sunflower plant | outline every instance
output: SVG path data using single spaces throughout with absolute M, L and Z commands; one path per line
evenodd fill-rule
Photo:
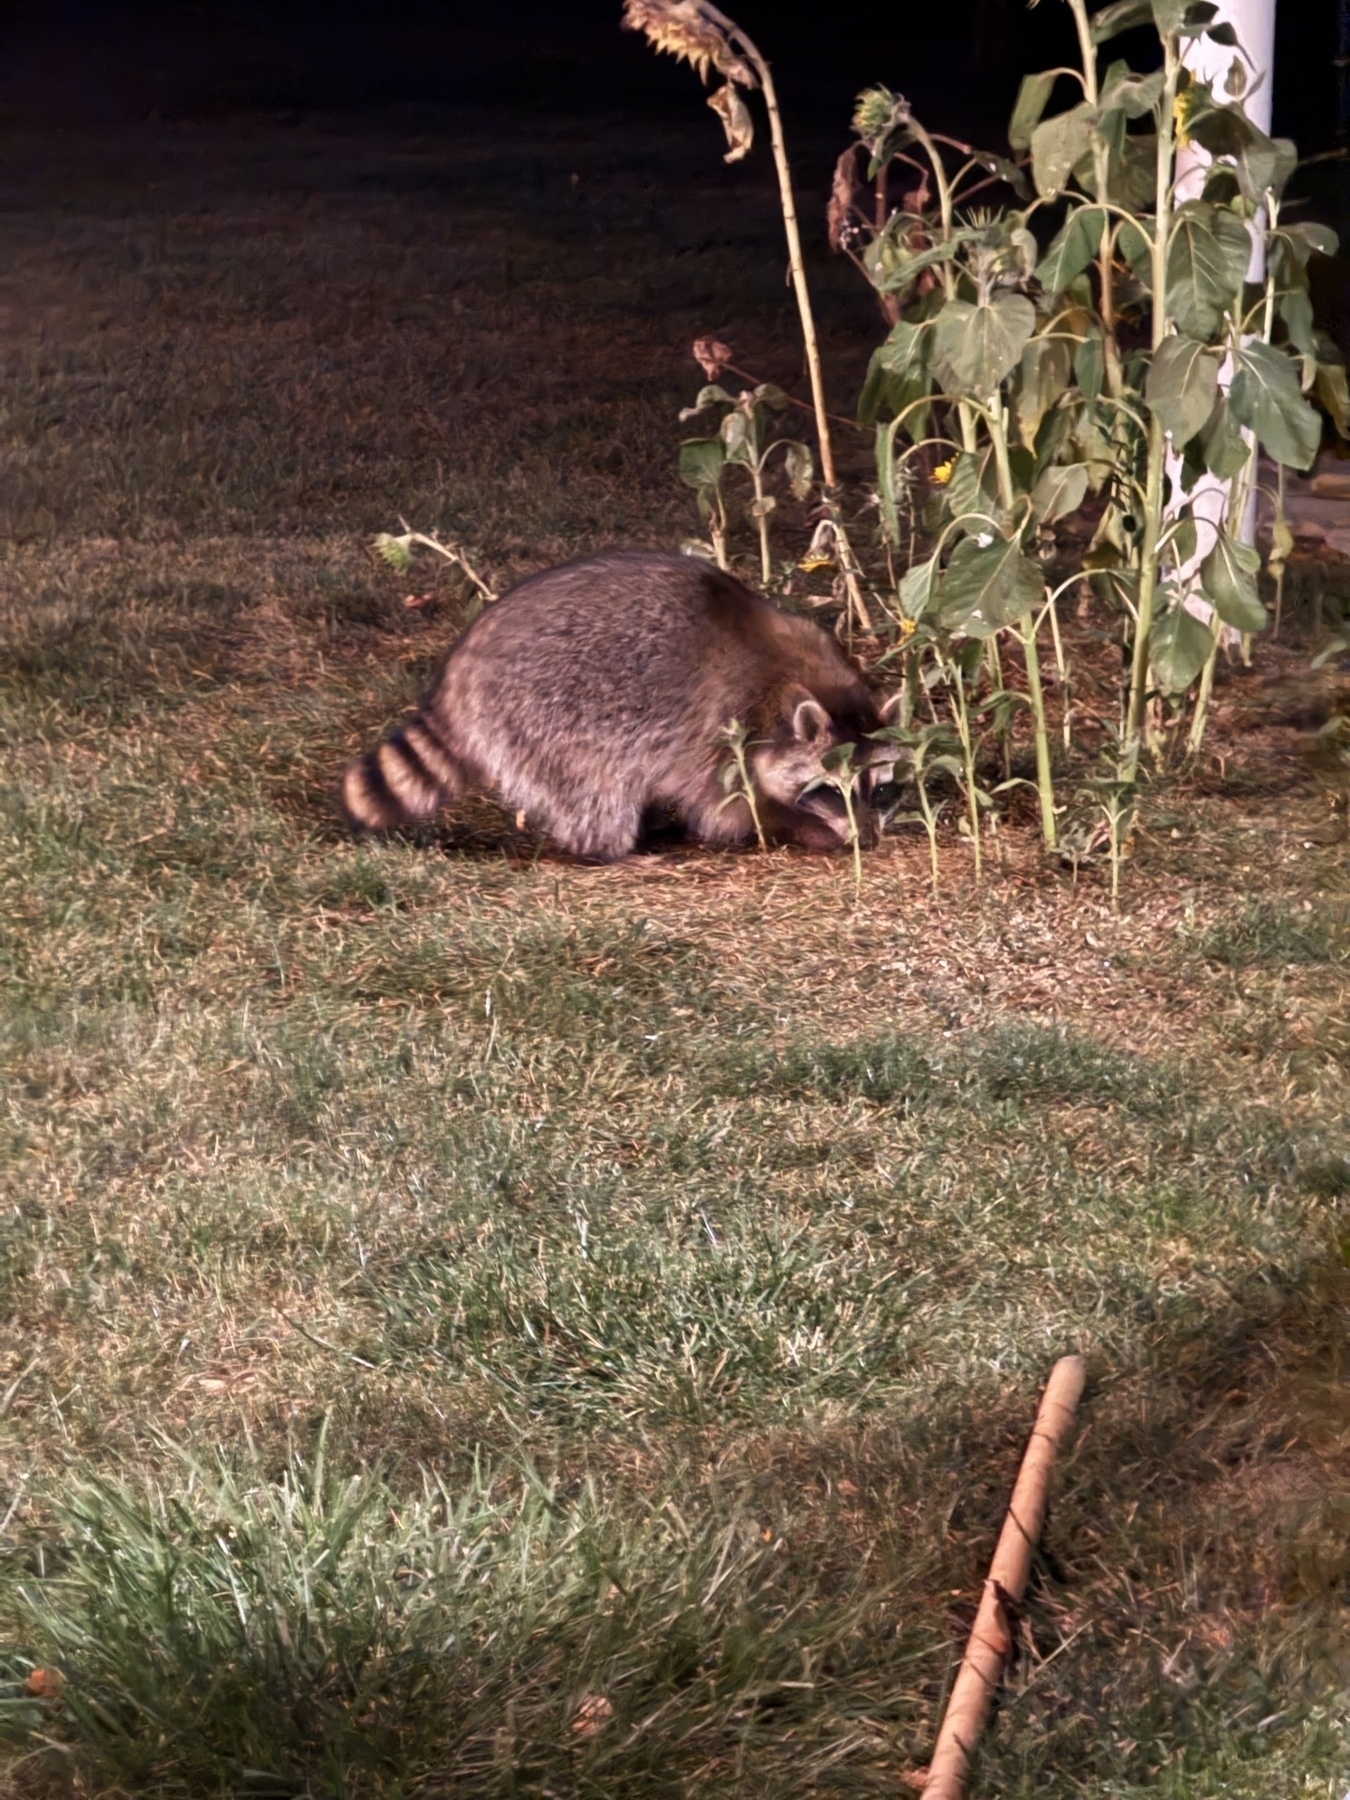
M 788 255 L 788 269 L 797 304 L 819 451 L 823 512 L 829 524 L 846 599 L 848 624 L 869 631 L 872 626 L 842 513 L 820 351 L 798 225 L 795 196 L 776 88 L 768 61 L 742 27 L 710 0 L 623 0 L 623 27 L 643 34 L 652 48 L 689 64 L 706 83 L 715 71 L 722 79 L 707 101 L 722 123 L 727 142 L 725 161 L 744 159 L 753 145 L 755 125 L 747 96 L 758 92 L 766 114 Z M 700 508 L 710 527 L 719 560 L 724 556 L 725 516 L 715 482 L 691 477 L 712 474 L 716 457 L 708 450 L 696 472 L 692 456 L 682 458 L 681 476 L 699 491 Z M 767 514 L 757 515 L 763 560 Z
M 857 413 L 874 435 L 882 578 L 866 582 L 848 542 L 777 100 L 767 62 L 741 28 L 709 0 L 625 0 L 625 24 L 721 83 L 709 98 L 726 131 L 729 161 L 747 154 L 754 131 L 747 96 L 759 95 L 767 114 L 815 410 L 824 518 L 847 583 L 847 623 L 874 628 L 865 586 L 891 620 L 911 717 L 920 696 L 944 695 L 971 792 L 971 718 L 986 714 L 1003 745 L 1007 788 L 1009 732 L 1023 709 L 1030 718 L 1042 838 L 1054 848 L 1059 829 L 1045 691 L 1052 654 L 1069 739 L 1069 671 L 1057 613 L 1064 594 L 1086 580 L 1118 606 L 1126 664 L 1117 734 L 1121 818 L 1129 820 L 1142 749 L 1163 755 L 1189 716 L 1188 750 L 1201 747 L 1218 651 L 1227 633 L 1249 642 L 1267 623 L 1249 525 L 1262 454 L 1280 471 L 1269 570 L 1277 588 L 1291 540 L 1279 509 L 1285 470 L 1311 466 L 1327 414 L 1350 437 L 1350 390 L 1341 356 L 1313 321 L 1308 271 L 1313 256 L 1335 254 L 1335 233 L 1287 214 L 1284 192 L 1298 162 L 1293 143 L 1267 135 L 1248 114 L 1253 67 L 1213 0 L 1117 0 L 1090 15 L 1086 0 L 1066 0 L 1076 28 L 1078 64 L 1025 77 L 1009 124 L 1009 155 L 990 153 L 928 129 L 903 96 L 876 85 L 859 96 L 852 143 L 836 167 L 828 232 L 872 284 L 889 331 L 871 358 Z M 740 463 L 752 479 L 764 569 L 769 512 L 753 415 L 726 395 L 717 437 L 685 443 L 680 473 L 696 489 L 720 559 L 725 559 L 724 470 Z M 1160 66 L 1138 72 L 1110 49 L 1123 32 L 1152 25 Z M 1088 507 L 1092 540 L 1066 571 L 1055 527 Z M 1223 78 L 1203 79 L 1187 66 L 1187 51 L 1201 39 L 1232 54 Z M 921 487 L 926 555 L 898 555 Z M 795 491 L 810 479 L 804 454 L 788 473 Z M 1177 163 L 1191 146 L 1203 154 L 1200 174 Z M 1074 84 L 1070 105 L 1050 110 L 1063 80 Z
M 680 449 L 680 479 L 696 490 L 701 514 L 709 525 L 716 560 L 726 568 L 727 515 L 721 482 L 728 469 L 740 469 L 749 477 L 754 495 L 747 510 L 758 531 L 761 559 L 761 578 L 766 587 L 773 577 L 769 524 L 777 503 L 768 485 L 770 460 L 777 452 L 793 498 L 804 501 L 812 487 L 815 466 L 809 447 L 801 440 L 772 436 L 775 419 L 789 408 L 788 396 L 773 384 L 761 383 L 734 396 L 718 383 L 705 384 L 694 405 L 681 410 L 680 421 L 711 417 L 717 422 L 716 435 L 685 440 Z
M 1299 160 L 1290 140 L 1268 138 L 1243 108 L 1251 73 L 1232 28 L 1209 0 L 1120 0 L 1090 17 L 1082 0 L 1071 0 L 1081 67 L 1025 77 L 1007 135 L 1024 168 L 928 133 L 902 98 L 877 85 L 861 96 L 852 124 L 860 144 L 842 159 L 832 205 L 832 237 L 868 274 L 893 322 L 869 367 L 858 416 L 877 427 L 878 491 L 893 489 L 896 465 L 926 452 L 943 455 L 948 479 L 930 506 L 935 549 L 899 583 L 901 612 L 970 635 L 1018 637 L 1025 654 L 1046 837 L 1054 839 L 1036 640 L 1065 588 L 1089 571 L 1108 584 L 1127 622 L 1130 675 L 1121 721 L 1126 770 L 1136 770 L 1149 699 L 1193 696 L 1191 747 L 1199 747 L 1222 629 L 1253 635 L 1265 626 L 1256 552 L 1241 533 L 1261 451 L 1280 467 L 1310 468 L 1322 432 L 1312 393 L 1345 433 L 1348 398 L 1342 360 L 1311 319 L 1308 261 L 1337 252 L 1334 231 L 1285 218 L 1282 195 Z M 1052 588 L 1037 552 L 1053 524 L 1095 496 L 1101 517 L 1080 569 Z M 1148 22 L 1160 36 L 1161 67 L 1142 74 L 1102 52 L 1119 33 Z M 1186 44 L 1202 35 L 1234 51 L 1223 93 L 1183 66 Z M 1177 150 L 1195 143 L 1210 157 L 1197 194 L 1177 195 Z M 967 198 L 996 177 L 1016 203 L 978 212 Z M 1065 112 L 1047 112 L 1062 73 L 1079 89 Z M 851 184 L 861 149 L 874 193 L 859 199 Z M 904 177 L 902 204 L 876 205 Z
M 1326 227 L 1288 219 L 1281 207 L 1297 158 L 1292 142 L 1267 136 L 1246 114 L 1251 68 L 1212 0 L 1120 0 L 1089 17 L 1084 0 L 1067 0 L 1076 24 L 1080 67 L 1026 76 L 1009 125 L 1010 159 L 928 132 L 903 97 L 878 85 L 861 94 L 853 121 L 856 143 L 839 161 L 830 213 L 831 237 L 874 285 L 891 330 L 873 355 L 859 403 L 859 421 L 874 428 L 882 524 L 903 472 L 928 467 L 930 552 L 897 582 L 895 610 L 926 629 L 910 636 L 910 656 L 953 639 L 984 640 L 997 687 L 1000 641 L 1019 648 L 1033 723 L 1043 837 L 1054 844 L 1056 814 L 1041 676 L 1041 635 L 1049 630 L 1061 680 L 1065 679 L 1055 607 L 1066 590 L 1088 575 L 1119 603 L 1130 670 L 1120 717 L 1124 780 L 1133 783 L 1154 701 L 1191 702 L 1190 748 L 1200 745 L 1217 650 L 1226 627 L 1248 636 L 1267 624 L 1257 587 L 1259 557 L 1242 532 L 1262 452 L 1280 467 L 1309 468 L 1323 430 L 1314 396 L 1344 434 L 1350 409 L 1345 370 L 1329 339 L 1315 329 L 1309 297 L 1308 262 L 1337 248 Z M 1056 522 L 1093 499 L 1099 522 L 1079 566 L 1055 585 L 1047 575 Z M 1122 31 L 1151 22 L 1160 40 L 1160 67 L 1141 74 L 1103 51 Z M 1186 69 L 1186 46 L 1203 35 L 1234 53 L 1222 92 Z M 1178 191 L 1177 151 L 1193 143 L 1209 157 L 1201 178 Z M 1067 110 L 1047 111 L 1061 75 L 1078 89 Z

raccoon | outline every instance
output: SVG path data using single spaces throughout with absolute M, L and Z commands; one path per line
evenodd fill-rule
M 838 790 L 819 786 L 825 753 L 845 743 L 856 747 L 859 831 L 876 836 L 870 789 L 888 756 L 866 737 L 884 723 L 884 711 L 833 639 L 812 622 L 786 613 L 701 558 L 625 550 L 584 558 L 527 578 L 480 615 L 454 644 L 417 711 L 380 744 L 347 768 L 342 785 L 343 809 L 354 828 L 377 830 L 432 816 L 447 800 L 472 789 L 490 790 L 564 851 L 586 860 L 611 862 L 632 852 L 652 818 L 675 819 L 688 836 L 714 846 L 752 840 L 754 823 L 744 798 L 727 801 L 725 729 L 734 718 L 743 724 L 759 819 L 769 840 L 817 850 L 839 849 L 849 838 L 847 814 Z

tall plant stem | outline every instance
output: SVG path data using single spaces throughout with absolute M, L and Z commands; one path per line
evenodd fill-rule
M 798 308 L 809 377 L 826 500 L 840 545 L 839 563 L 848 595 L 850 616 L 865 630 L 871 629 L 872 622 L 862 595 L 856 564 L 847 541 L 835 498 L 838 488 L 817 333 L 803 259 L 794 194 L 776 90 L 768 62 L 745 32 L 708 0 L 703 0 L 702 10 L 732 38 L 759 78 L 769 122 L 771 145 L 779 184 L 780 202 L 788 250 L 790 272 Z
M 842 792 L 849 832 L 849 845 L 851 850 L 854 882 L 853 905 L 857 907 L 861 899 L 862 875 L 861 841 L 854 809 L 851 786 L 846 786 Z
M 1149 668 L 1149 645 L 1156 597 L 1158 544 L 1162 525 L 1165 435 L 1155 413 L 1149 424 L 1143 532 L 1140 554 L 1139 580 L 1130 686 L 1126 711 L 1123 756 L 1126 779 L 1132 782 L 1137 772 L 1142 737 Z M 1174 111 L 1180 68 L 1178 39 L 1172 34 L 1164 38 L 1164 85 L 1158 111 L 1159 123 L 1155 177 L 1155 213 L 1152 252 L 1152 347 L 1156 353 L 1167 335 L 1166 269 L 1171 217 L 1171 195 L 1175 137 Z
M 1213 641 L 1201 674 L 1187 742 L 1187 754 L 1192 757 L 1198 755 L 1203 741 L 1215 675 L 1222 623 L 1216 615 L 1212 622 Z
M 1050 622 L 1057 676 L 1062 700 L 1062 733 L 1065 752 L 1072 749 L 1072 696 L 1070 670 L 1065 657 L 1057 614 L 1056 599 L 1052 597 L 1047 608 Z
M 766 851 L 768 847 L 758 807 L 753 778 L 746 757 L 747 732 L 739 719 L 732 719 L 721 734 L 731 753 L 740 791 L 738 796 L 746 802 L 754 828 L 759 851 Z M 738 797 L 732 794 L 729 799 Z
M 1017 633 L 1024 650 L 1028 692 L 1033 714 L 1037 780 L 1043 843 L 1052 850 L 1057 844 L 1057 827 L 1044 698 L 1040 674 L 1035 619 L 1029 610 L 1018 622 Z M 1014 494 L 1006 431 L 1006 417 L 1001 394 L 996 393 L 991 402 L 989 428 L 993 444 L 1002 506 L 1010 514 L 1013 508 Z
M 962 761 L 974 860 L 974 874 L 977 885 L 982 881 L 982 850 L 977 783 L 968 709 L 964 685 L 965 677 L 959 661 L 953 660 L 950 669 L 954 682 L 954 706 L 962 752 Z
M 794 195 L 776 90 L 768 63 L 754 43 L 734 21 L 704 0 L 703 11 L 734 39 L 760 81 L 769 121 L 771 143 L 779 184 L 780 202 L 788 248 L 790 270 L 799 312 L 814 407 L 824 483 L 831 491 L 838 486 L 826 406 L 818 339 L 803 260 Z
M 729 562 L 727 550 L 727 522 L 725 508 L 719 492 L 715 497 L 715 509 L 709 513 L 709 530 L 717 566 L 724 570 L 729 570 Z
M 1156 595 L 1158 542 L 1160 537 L 1166 445 L 1164 431 L 1155 416 L 1149 424 L 1143 527 L 1130 684 L 1126 710 L 1124 741 L 1124 765 L 1132 781 L 1137 770 L 1142 738 L 1149 668 L 1149 647 Z
M 759 534 L 761 555 L 761 574 L 763 583 L 767 588 L 772 578 L 772 568 L 768 512 L 765 508 L 765 495 L 762 469 L 757 461 L 750 466 L 755 495 L 754 514 Z
M 1104 214 L 1098 260 L 1100 312 L 1104 329 L 1105 388 L 1108 394 L 1118 397 L 1123 386 L 1120 354 L 1116 328 L 1111 242 L 1112 232 L 1110 216 Z M 1096 51 L 1092 38 L 1085 0 L 1068 0 L 1077 31 L 1086 102 L 1095 108 L 1100 99 Z M 1104 206 L 1109 197 L 1109 149 L 1095 132 L 1092 146 L 1095 198 Z
M 1275 602 L 1272 641 L 1277 641 L 1281 631 L 1285 572 L 1285 558 L 1282 551 L 1277 560 L 1273 555 L 1271 561 L 1274 570 L 1275 590 Z M 1281 532 L 1287 529 L 1286 507 L 1287 473 L 1284 463 L 1277 468 L 1277 482 L 1275 528 L 1277 542 Z
M 1203 743 L 1215 677 L 1218 654 L 1225 626 L 1215 611 L 1211 621 L 1213 641 L 1201 675 L 1187 743 L 1187 755 L 1198 755 Z M 1232 481 L 1226 515 L 1228 521 L 1241 520 L 1245 515 L 1256 471 L 1256 448 L 1255 444 L 1244 468 Z
M 1047 848 L 1054 849 L 1057 844 L 1057 826 L 1046 719 L 1033 614 L 1027 612 L 1019 623 L 1018 634 L 1024 648 L 1028 693 L 1033 712 L 1037 782 L 1043 842 Z
M 939 861 L 937 841 L 936 820 L 927 792 L 922 767 L 918 766 L 915 771 L 915 785 L 929 845 L 930 871 L 932 891 L 936 893 L 939 887 Z
M 898 724 L 904 729 L 909 729 L 917 711 L 920 675 L 919 665 L 920 653 L 912 646 L 903 653 Z
M 925 151 L 932 167 L 938 192 L 943 241 L 951 241 L 954 216 L 954 200 L 951 186 L 940 152 L 931 136 L 919 122 L 911 117 L 909 121 L 909 129 Z M 957 290 L 956 274 L 950 256 L 939 265 L 945 295 L 948 300 L 955 298 Z

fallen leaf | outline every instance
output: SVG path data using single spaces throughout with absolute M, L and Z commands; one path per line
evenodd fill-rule
M 612 1717 L 614 1709 L 608 1698 L 602 1695 L 589 1695 L 581 1700 L 571 1722 L 571 1732 L 580 1737 L 595 1737 Z

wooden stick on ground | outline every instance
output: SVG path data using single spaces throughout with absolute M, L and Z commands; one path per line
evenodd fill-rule
M 1000 1682 L 1011 1641 L 1004 1601 L 1020 1602 L 1028 1581 L 1032 1555 L 1044 1523 L 1049 1481 L 1056 1457 L 1071 1434 L 1087 1374 L 1083 1357 L 1071 1354 L 1058 1360 L 1049 1376 L 986 1581 L 978 1611 L 951 1694 L 924 1785 L 924 1800 L 962 1800 L 969 1764 Z

